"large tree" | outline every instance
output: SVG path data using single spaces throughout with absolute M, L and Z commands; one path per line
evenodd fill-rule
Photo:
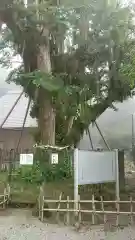
M 1 51 L 5 54 L 1 61 L 7 64 L 7 56 L 9 60 L 9 48 L 12 49 L 12 54 L 20 54 L 23 63 L 19 68 L 12 71 L 9 77 L 9 81 L 13 81 L 25 88 L 25 91 L 32 100 L 33 104 L 31 115 L 37 118 L 39 131 L 37 140 L 45 144 L 55 145 L 55 132 L 56 134 L 56 142 L 62 144 L 76 144 L 83 133 L 93 121 L 109 107 L 113 107 L 113 101 L 122 101 L 130 95 L 134 84 L 131 84 L 129 77 L 124 75 L 120 69 L 127 53 L 128 46 L 131 44 L 131 35 L 132 17 L 129 8 L 124 8 L 115 3 L 111 4 L 109 0 L 96 0 L 86 1 L 83 6 L 78 3 L 73 5 L 68 4 L 68 0 L 59 1 L 51 0 L 34 1 L 28 0 L 26 6 L 23 1 L 0 0 L 0 15 L 1 23 L 5 23 L 6 27 L 1 29 Z

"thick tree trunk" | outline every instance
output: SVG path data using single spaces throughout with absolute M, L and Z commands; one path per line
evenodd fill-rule
M 55 115 L 53 107 L 52 108 L 51 98 L 48 92 L 45 90 L 41 88 L 39 91 L 39 99 L 40 105 L 39 112 L 38 125 L 40 133 L 40 137 L 42 144 L 43 144 L 55 145 Z
M 39 114 L 38 123 L 40 134 L 42 144 L 46 144 L 55 145 L 55 113 L 52 105 L 52 101 L 51 94 L 46 90 L 41 87 L 38 92 L 39 102 L 40 107 L 39 110 Z M 46 39 L 46 43 L 45 44 L 40 46 L 39 49 L 39 53 L 37 59 L 37 63 L 38 69 L 42 71 L 42 72 L 49 73 L 51 72 L 50 50 L 49 47 L 49 35 L 48 30 L 44 29 L 43 34 L 44 35 Z

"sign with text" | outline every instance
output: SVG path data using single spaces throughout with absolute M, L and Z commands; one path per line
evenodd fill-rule
M 20 165 L 33 165 L 33 154 L 20 154 Z
M 51 164 L 58 164 L 58 153 L 52 153 L 51 156 Z
M 74 198 L 77 202 L 78 200 L 78 186 L 81 185 L 94 184 L 110 182 L 115 182 L 116 184 L 116 196 L 118 200 L 119 198 L 119 173 L 118 154 L 118 150 L 110 151 L 96 152 L 98 151 L 88 151 L 76 149 L 74 151 Z
M 111 151 L 95 152 L 90 151 L 78 150 L 78 183 L 79 185 L 88 184 L 95 184 L 109 182 L 115 182 L 116 180 L 116 155 L 115 151 Z

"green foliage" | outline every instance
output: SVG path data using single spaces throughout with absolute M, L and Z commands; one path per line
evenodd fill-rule
M 123 63 L 122 63 L 120 71 L 123 73 L 121 74 L 123 74 L 130 79 L 130 84 L 132 88 L 134 88 L 135 74 L 135 41 L 133 40 L 131 41 L 129 46 L 126 47 L 128 47 L 128 51 L 127 51 L 123 60 Z
M 16 181 L 29 183 L 35 184 L 33 183 L 40 184 L 41 184 L 43 180 L 42 174 L 41 172 L 38 164 L 35 165 L 31 167 L 32 166 L 23 166 L 18 169 L 15 171 L 14 172 L 13 181 Z
M 43 176 L 43 179 L 47 182 L 55 182 L 71 178 L 71 168 L 70 170 L 68 165 L 64 163 L 64 164 L 51 165 L 50 167 L 49 163 L 46 167 L 45 165 L 45 171 L 42 172 Z
M 49 158 L 49 154 L 47 154 L 43 151 L 38 151 L 35 156 L 34 159 L 35 164 L 32 166 L 22 166 L 15 170 L 14 169 L 13 177 L 12 181 L 17 181 L 22 182 L 36 184 L 40 184 L 45 181 L 46 182 L 55 182 L 67 179 L 70 179 L 72 176 L 71 157 L 67 154 L 69 153 L 65 152 L 59 153 L 59 163 L 55 165 L 51 165 L 48 156 Z
M 64 150 L 58 153 L 59 160 L 58 164 L 54 165 L 50 164 L 51 159 L 50 158 L 50 151 L 45 152 L 44 150 L 37 150 L 35 157 L 35 159 L 38 159 L 39 163 L 43 178 L 46 182 L 55 181 L 57 181 L 71 178 L 72 176 L 72 168 L 71 164 L 72 158 L 72 152 L 68 151 L 68 152 Z
M 62 79 L 58 76 L 54 76 L 50 74 L 45 73 L 40 71 L 35 71 L 35 72 L 28 74 L 25 75 L 26 78 L 27 76 L 33 79 L 33 83 L 38 87 L 42 87 L 50 92 L 57 91 L 63 87 L 63 83 Z

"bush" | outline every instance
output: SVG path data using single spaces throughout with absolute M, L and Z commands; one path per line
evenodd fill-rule
M 46 159 L 47 156 L 44 153 L 40 152 L 40 154 L 36 154 L 34 158 L 34 165 L 32 166 L 22 166 L 18 169 L 14 171 L 13 178 L 13 180 L 26 182 L 27 183 L 33 183 L 40 184 L 44 181 L 49 182 L 62 180 L 71 178 L 72 174 L 71 171 L 71 165 L 69 157 L 67 154 L 59 154 L 59 163 L 55 165 L 50 164 Z
M 23 166 L 18 169 L 14 171 L 13 178 L 13 180 L 20 181 L 28 183 L 34 183 L 41 184 L 43 180 L 43 178 L 38 164 L 36 164 L 32 166 Z

